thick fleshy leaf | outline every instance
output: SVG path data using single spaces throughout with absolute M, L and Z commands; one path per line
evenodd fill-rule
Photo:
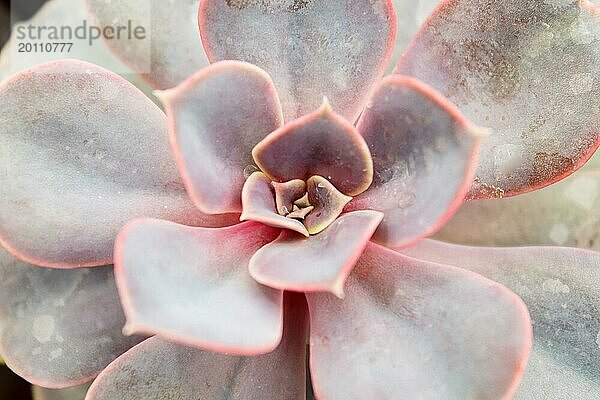
M 211 66 L 198 72 L 176 88 L 159 94 L 170 120 L 170 133 L 179 168 L 190 196 L 201 210 L 214 214 L 241 211 L 241 192 L 245 178 L 244 174 L 253 163 L 252 150 L 256 144 L 282 125 L 283 121 L 279 101 L 271 80 L 265 72 L 250 64 L 234 61 L 225 61 Z
M 339 190 L 345 194 L 351 196 L 361 193 L 370 186 L 373 175 L 373 166 L 369 150 L 364 140 L 352 125 L 334 112 L 326 100 L 319 109 L 282 127 L 269 135 L 252 150 L 255 162 L 264 173 L 274 181 L 284 182 L 296 179 L 306 180 L 315 175 L 326 177 Z
M 403 53 L 421 25 L 435 7 L 442 0 L 393 0 L 394 7 L 397 15 L 397 29 L 394 49 L 392 59 L 388 65 L 386 72 L 392 72 L 398 61 L 402 53 Z
M 444 399 L 508 399 L 516 389 L 525 368 L 531 343 L 531 327 L 526 308 L 518 297 L 505 288 L 471 272 L 443 265 L 428 263 L 406 257 L 375 244 L 369 244 L 346 284 L 346 299 L 338 300 L 327 294 L 307 294 L 311 318 L 311 370 L 316 397 L 330 400 L 345 399 Z
M 398 64 L 396 73 L 414 76 L 428 83 L 445 95 L 476 123 L 493 129 L 495 133 L 483 146 L 476 180 L 471 193 L 473 198 L 507 197 L 540 188 L 557 181 L 579 168 L 600 144 L 600 108 L 589 106 L 600 102 L 600 88 L 597 77 L 600 73 L 600 12 L 587 1 L 570 0 L 556 1 L 521 0 L 511 1 L 465 0 L 448 0 L 435 10 Z
M 358 211 L 343 215 L 321 233 L 306 239 L 290 232 L 283 232 L 277 240 L 262 247 L 251 259 L 249 269 L 251 274 L 258 282 L 274 288 L 304 292 L 316 292 L 328 291 L 343 299 L 344 295 L 343 286 L 345 281 L 383 217 L 381 213 L 373 211 Z
M 530 362 L 522 384 L 516 398 L 522 400 L 555 399 L 582 400 L 600 399 L 600 289 L 600 253 L 587 250 L 551 247 L 511 248 L 478 248 L 453 245 L 427 240 L 403 252 L 415 257 L 435 262 L 442 262 L 467 268 L 505 285 L 520 295 L 528 307 L 533 322 L 534 346 Z
M 326 179 L 320 176 L 313 176 L 307 180 L 307 188 L 308 202 L 314 207 L 304 220 L 304 224 L 309 233 L 313 235 L 321 232 L 331 224 L 342 212 L 344 208 L 352 198 L 341 193 Z
M 303 224 L 297 220 L 280 215 L 276 209 L 275 193 L 272 185 L 270 179 L 260 172 L 254 172 L 247 180 L 242 192 L 243 213 L 240 218 L 241 221 L 256 221 L 272 227 L 292 230 L 308 237 L 309 233 Z
M 61 388 L 85 383 L 97 375 L 101 370 L 118 356 L 140 341 L 141 337 L 124 337 L 121 332 L 125 320 L 115 286 L 112 267 L 71 270 L 57 270 L 32 266 L 19 261 L 0 247 L 0 353 L 9 367 L 32 383 L 51 388 Z
M 308 214 L 312 212 L 315 208 L 314 206 L 307 206 L 303 208 L 299 208 L 298 206 L 294 206 L 295 210 L 286 217 L 291 218 L 302 220 L 304 220 Z
M 164 114 L 147 98 L 133 86 L 118 76 L 88 63 L 67 60 L 48 63 L 18 74 L 0 86 L 0 119 L 3 125 L 0 134 L 0 158 L 2 162 L 0 179 L 0 241 L 9 250 L 32 264 L 63 268 L 77 266 L 95 266 L 111 263 L 114 239 L 120 228 L 131 218 L 144 216 L 162 218 L 192 225 L 221 226 L 233 223 L 235 216 L 207 216 L 200 213 L 188 199 L 169 152 Z
M 349 121 L 354 122 L 360 113 L 373 84 L 381 77 L 390 58 L 394 42 L 396 19 L 391 0 L 348 0 L 326 1 L 268 0 L 259 2 L 240 0 L 204 0 L 201 5 L 199 15 L 200 30 L 205 50 L 211 62 L 230 59 L 246 61 L 265 69 L 273 79 L 281 97 L 286 121 L 290 121 L 316 109 L 324 96 L 329 97 L 335 109 Z
M 33 400 L 84 400 L 87 392 L 90 386 L 89 382 L 88 384 L 62 389 L 49 389 L 37 386 L 34 386 L 32 389 Z
M 90 15 L 99 27 L 112 27 L 125 26 L 140 27 L 144 29 L 144 39 L 132 39 L 128 36 L 121 39 L 106 40 L 107 44 L 122 60 L 154 86 L 159 89 L 167 89 L 175 86 L 200 69 L 209 64 L 201 45 L 196 17 L 201 0 L 180 0 L 174 1 L 154 0 L 84 0 L 87 4 Z
M 374 238 L 379 243 L 396 246 L 407 245 L 436 231 L 460 206 L 472 181 L 478 147 L 485 132 L 468 122 L 453 105 L 424 84 L 412 78 L 391 75 L 380 84 L 359 123 L 358 128 L 368 144 L 373 160 L 374 176 L 372 185 L 367 191 L 353 200 L 347 209 L 372 209 L 384 212 L 385 217 Z
M 307 195 L 306 186 L 306 182 L 299 179 L 295 179 L 284 183 L 272 182 L 275 194 L 277 212 L 281 215 L 287 215 L 294 211 L 294 203 L 299 200 L 302 200 L 305 195 Z
M 166 342 L 158 338 L 149 339 L 120 357 L 101 374 L 91 387 L 87 400 L 141 399 L 148 400 L 181 399 L 219 400 L 223 399 L 240 400 L 305 400 L 305 364 L 308 323 L 306 304 L 302 295 L 286 294 L 285 323 L 281 343 L 275 351 L 265 355 L 252 357 L 237 357 L 207 352 Z
M 507 199 L 488 199 L 466 202 L 454 217 L 435 237 L 441 240 L 456 243 L 486 246 L 504 246 L 547 245 L 570 246 L 600 250 L 600 171 L 590 172 L 582 170 L 560 182 L 538 191 Z
M 280 231 L 255 222 L 239 224 L 233 227 L 217 229 L 187 227 L 166 221 L 143 219 L 128 224 L 119 235 L 116 246 L 115 264 L 117 281 L 127 320 L 126 332 L 155 333 L 178 342 L 215 351 L 246 355 L 262 354 L 273 350 L 281 340 L 282 318 L 282 292 L 262 286 L 252 279 L 247 270 L 250 259 L 257 250 L 277 237 Z

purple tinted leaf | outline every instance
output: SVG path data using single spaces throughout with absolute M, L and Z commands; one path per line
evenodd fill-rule
M 528 245 L 569 246 L 600 250 L 600 171 L 590 172 L 582 170 L 558 183 L 537 191 L 506 199 L 489 199 L 470 201 L 466 203 L 453 218 L 435 237 L 441 240 L 456 243 L 484 246 L 519 246 Z
M 114 236 L 129 219 L 143 216 L 158 217 L 192 225 L 224 226 L 235 221 L 236 216 L 207 216 L 199 212 L 188 199 L 168 149 L 165 116 L 152 102 L 128 82 L 108 71 L 87 63 L 69 60 L 44 64 L 19 74 L 0 85 L 0 119 L 4 122 L 0 136 L 0 157 L 3 167 L 0 178 L 0 242 L 13 253 L 33 264 L 63 268 L 104 265 L 112 262 Z
M 313 208 L 309 214 L 304 219 L 304 224 L 308 231 L 311 235 L 318 234 L 326 228 L 339 216 L 346 205 L 352 198 L 341 193 L 326 179 L 320 176 L 313 176 L 307 180 L 307 188 L 308 200 Z
M 92 269 L 60 270 L 31 266 L 18 260 L 0 248 L 0 354 L 10 368 L 33 384 L 53 388 L 62 388 L 84 383 L 92 379 L 107 365 L 121 354 L 140 341 L 141 337 L 124 337 L 121 332 L 125 320 L 115 286 L 112 267 L 101 267 Z
M 277 212 L 281 215 L 286 215 L 292 212 L 296 201 L 303 198 L 306 193 L 307 195 L 306 184 L 303 180 L 296 179 L 284 183 L 272 182 L 275 194 Z
M 175 89 L 159 94 L 170 120 L 170 133 L 180 172 L 190 195 L 200 209 L 213 214 L 241 211 L 241 193 L 245 178 L 244 173 L 247 167 L 252 166 L 252 148 L 270 133 L 282 125 L 281 109 L 276 92 L 268 75 L 258 68 L 246 63 L 229 61 L 213 65 L 195 74 Z
M 383 217 L 381 213 L 370 211 L 358 211 L 343 215 L 322 232 L 309 238 L 303 238 L 290 232 L 283 232 L 278 239 L 262 247 L 251 259 L 249 269 L 252 276 L 262 284 L 279 289 L 305 292 L 322 291 L 328 291 L 339 297 L 343 297 L 343 285 L 347 276 L 351 271 L 378 225 Z
M 510 288 L 520 295 L 528 308 L 533 322 L 534 344 L 530 362 L 516 399 L 533 400 L 551 398 L 574 400 L 592 400 L 600 397 L 600 347 L 598 341 L 600 330 L 600 315 L 597 311 L 600 307 L 600 253 L 580 249 L 549 247 L 509 248 L 493 248 L 458 246 L 427 240 L 411 248 L 403 250 L 405 254 L 432 262 L 442 262 L 466 268 L 503 284 Z
M 272 133 L 255 146 L 252 153 L 255 161 L 261 170 L 274 181 L 285 182 L 295 179 L 308 180 L 311 176 L 318 175 L 327 178 L 338 190 L 347 195 L 352 196 L 362 192 L 369 187 L 373 175 L 372 162 L 368 148 L 363 139 L 353 126 L 334 112 L 326 101 L 318 110 L 286 125 Z
M 117 56 L 154 86 L 159 89 L 167 89 L 175 86 L 200 69 L 209 64 L 202 47 L 199 37 L 197 22 L 193 16 L 197 14 L 200 0 L 179 0 L 175 3 L 162 0 L 85 0 L 93 21 L 100 27 L 109 27 L 128 26 L 144 28 L 143 35 L 137 35 L 133 38 L 128 35 L 120 39 L 105 40 Z
M 519 298 L 505 288 L 471 272 L 447 266 L 414 260 L 374 244 L 370 244 L 347 281 L 345 300 L 339 300 L 328 294 L 308 294 L 311 322 L 311 371 L 316 397 L 333 400 L 354 398 L 371 399 L 427 398 L 432 399 L 491 399 L 509 398 L 516 389 L 526 366 L 531 344 L 531 327 L 527 310 Z
M 317 108 L 323 96 L 329 97 L 334 107 L 349 121 L 354 122 L 360 113 L 373 84 L 381 77 L 391 54 L 396 26 L 396 17 L 390 0 L 298 1 L 294 0 L 249 2 L 242 0 L 204 0 L 200 6 L 199 21 L 202 39 L 207 55 L 212 62 L 223 60 L 240 60 L 249 62 L 265 69 L 273 79 L 281 97 L 286 121 L 290 121 L 308 113 Z
M 121 232 L 117 238 L 115 264 L 117 281 L 127 319 L 126 331 L 156 334 L 181 343 L 214 351 L 245 355 L 261 354 L 274 350 L 281 338 L 282 310 L 282 292 L 260 285 L 249 276 L 247 268 L 250 258 L 258 249 L 276 238 L 280 230 L 252 222 L 221 229 L 192 228 L 164 221 L 143 219 L 129 223 Z
M 87 400 L 112 400 L 119 398 L 153 400 L 176 399 L 191 399 L 214 400 L 228 399 L 237 400 L 304 400 L 306 372 L 305 366 L 308 325 L 306 303 L 302 295 L 286 294 L 285 320 L 282 340 L 276 350 L 266 355 L 250 357 L 237 357 L 198 350 L 163 341 L 157 337 L 149 339 L 120 357 L 101 374 L 91 387 Z
M 511 1 L 464 0 L 450 0 L 442 3 L 424 25 L 395 69 L 398 74 L 416 76 L 444 94 L 477 124 L 492 128 L 495 133 L 483 144 L 476 182 L 470 195 L 474 198 L 507 197 L 540 188 L 555 182 L 577 170 L 600 145 L 600 108 L 589 106 L 600 102 L 600 88 L 597 77 L 600 73 L 600 49 L 597 44 L 600 33 L 600 11 L 589 2 L 576 0 L 558 1 L 519 0 Z
M 240 218 L 243 221 L 256 221 L 272 227 L 293 230 L 305 236 L 309 236 L 308 232 L 302 223 L 294 219 L 283 216 L 277 213 L 274 189 L 269 178 L 260 172 L 254 172 L 247 180 L 242 192 L 243 213 Z
M 421 82 L 407 77 L 392 76 L 385 79 L 376 90 L 369 105 L 359 122 L 358 128 L 368 144 L 373 160 L 374 175 L 373 182 L 368 191 L 357 197 L 349 205 L 349 210 L 370 209 L 385 212 L 385 217 L 374 238 L 379 243 L 395 246 L 408 245 L 436 231 L 460 206 L 472 181 L 478 148 L 484 132 L 467 121 L 453 105 L 440 95 Z

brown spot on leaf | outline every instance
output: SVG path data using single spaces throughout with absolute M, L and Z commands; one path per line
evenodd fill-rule
M 532 174 L 529 178 L 528 185 L 535 186 L 543 184 L 553 179 L 554 177 L 563 175 L 567 172 L 572 170 L 575 168 L 574 161 L 557 153 L 548 154 L 544 152 L 540 152 L 535 155 Z
M 258 8 L 265 14 L 274 12 L 275 11 L 283 11 L 293 13 L 300 11 L 308 6 L 312 0 L 270 0 L 225 0 L 226 5 L 231 8 L 235 8 L 241 10 L 251 7 L 254 8 Z
M 503 99 L 509 97 L 518 89 L 520 80 L 520 74 L 518 68 L 510 58 L 515 56 L 506 52 L 504 44 L 494 39 L 468 39 L 461 43 L 463 50 L 463 63 L 466 69 L 474 74 L 481 76 L 486 83 L 486 91 L 498 99 Z

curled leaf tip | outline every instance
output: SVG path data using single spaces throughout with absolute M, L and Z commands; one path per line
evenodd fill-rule
M 324 114 L 324 115 L 332 113 L 333 111 L 332 107 L 327 96 L 324 96 L 323 99 L 322 104 L 319 109 L 320 113 Z
M 166 103 L 173 97 L 174 93 L 174 89 L 167 89 L 165 90 L 154 90 L 153 89 L 152 94 L 161 101 L 161 103 L 165 104 Z
M 124 336 L 131 336 L 136 334 L 137 332 L 137 328 L 132 324 L 128 322 L 128 323 L 125 324 L 122 329 L 122 332 Z
M 345 277 L 343 277 L 344 279 L 339 280 L 333 283 L 333 284 L 330 289 L 330 292 L 342 301 L 345 297 L 344 286 L 345 281 Z
M 487 127 L 483 127 L 473 124 L 469 124 L 468 129 L 466 129 L 466 132 L 476 139 L 479 140 L 484 140 L 494 134 L 494 129 L 492 128 Z

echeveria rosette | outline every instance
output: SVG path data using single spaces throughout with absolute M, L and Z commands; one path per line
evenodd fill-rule
M 87 233 L 83 224 L 61 224 L 59 240 L 27 242 L 4 232 L 0 235 L 14 252 L 40 264 L 56 266 L 101 265 L 111 257 L 110 238 L 124 218 L 145 217 L 128 225 L 119 236 L 116 255 L 117 281 L 128 318 L 127 330 L 152 333 L 193 347 L 184 347 L 155 338 L 145 342 L 115 361 L 95 384 L 89 398 L 115 398 L 115 394 L 147 397 L 186 396 L 260 398 L 303 398 L 305 349 L 306 315 L 303 295 L 290 299 L 284 290 L 307 292 L 311 323 L 311 372 L 319 399 L 347 398 L 358 393 L 367 398 L 418 397 L 425 385 L 439 398 L 509 398 L 521 378 L 530 343 L 530 325 L 523 303 L 507 289 L 470 272 L 406 257 L 368 241 L 371 234 L 378 243 L 403 248 L 438 229 L 460 204 L 472 181 L 477 147 L 483 133 L 441 95 L 416 79 L 398 76 L 378 82 L 391 50 L 395 20 L 390 1 L 343 1 L 334 3 L 203 1 L 199 20 L 210 61 L 229 58 L 255 62 L 266 71 L 237 62 L 219 63 L 191 77 L 179 87 L 162 94 L 171 122 L 169 131 L 182 180 L 193 202 L 203 213 L 188 207 L 168 156 L 160 153 L 165 121 L 128 84 L 88 64 L 64 62 L 36 68 L 11 79 L 15 91 L 0 93 L 35 116 L 34 132 L 52 131 L 65 116 L 73 133 L 107 126 L 101 118 L 118 122 L 107 136 L 142 127 L 149 141 L 137 141 L 142 154 L 130 142 L 108 148 L 113 168 L 132 173 L 126 155 L 150 168 L 150 178 L 116 181 L 134 201 L 148 201 L 143 211 L 123 207 L 123 195 L 105 199 L 99 214 L 94 208 L 83 211 L 63 195 L 78 184 L 88 188 L 90 174 L 29 174 L 2 193 L 15 204 L 12 214 L 31 212 L 21 200 L 26 188 L 46 179 L 54 191 L 45 192 L 48 214 L 34 226 L 39 238 L 49 238 L 39 226 L 73 208 L 73 220 L 90 222 L 94 229 Z M 312 140 L 283 140 L 309 134 L 316 120 L 327 126 L 340 141 L 356 145 L 352 161 L 319 159 L 312 170 L 298 169 L 297 176 L 278 176 L 278 165 L 252 159 L 252 150 L 262 143 L 272 150 L 276 137 L 296 152 L 294 162 L 305 163 Z M 100 194 L 117 174 L 89 157 L 107 154 L 75 145 L 75 158 L 46 156 L 37 167 L 43 172 L 62 164 L 98 168 L 103 179 L 89 186 L 89 193 Z M 61 84 L 60 68 L 71 85 L 40 107 L 28 93 L 40 91 L 46 69 L 54 70 L 53 80 Z M 64 102 L 76 111 L 98 99 L 116 101 L 117 106 L 86 119 L 54 106 Z M 191 227 L 146 217 L 164 218 L 189 225 L 230 226 L 232 217 L 211 214 L 243 212 L 248 222 L 220 229 Z M 9 124 L 9 139 L 26 146 L 30 120 Z M 321 224 L 304 224 L 315 209 L 338 210 L 346 201 L 346 210 Z M 329 160 L 329 167 L 363 164 L 366 168 L 343 173 L 341 182 L 322 168 Z M 571 134 L 581 139 L 581 161 L 595 149 L 585 129 Z M 155 194 L 163 192 L 179 205 L 163 212 Z M 306 196 L 291 202 L 303 189 L 327 187 L 326 196 Z M 357 178 L 365 187 L 352 190 L 344 187 L 344 177 Z M 88 78 L 95 88 L 108 84 L 109 90 L 78 91 Z M 560 172 L 542 175 L 547 184 L 561 176 Z M 244 175 L 254 161 L 264 171 Z M 108 17 L 111 8 L 131 3 L 104 3 Z M 27 232 L 29 221 L 9 229 Z M 35 152 L 44 155 L 44 147 L 60 149 L 42 142 Z M 335 156 L 336 140 L 323 146 Z M 6 153 L 18 161 L 24 152 L 16 145 L 16 154 Z M 99 246 L 93 239 L 98 231 L 106 238 Z M 277 150 L 273 155 L 285 159 L 290 153 Z M 118 211 L 118 219 L 105 211 L 112 206 Z M 584 19 L 590 11 L 575 4 Z M 310 235 L 308 225 L 325 229 Z M 583 261 L 594 262 L 593 253 L 585 253 Z M 204 350 L 225 351 L 237 354 L 219 355 Z M 316 110 L 326 95 L 331 103 Z M 92 220 L 100 215 L 108 229 Z M 291 368 L 272 368 L 285 360 Z M 240 75 L 240 85 L 225 84 Z M 461 2 L 446 1 L 445 10 Z M 556 110 L 568 116 L 569 106 Z M 178 68 L 172 63 L 160 73 Z M 526 260 L 532 253 L 526 251 L 519 256 Z M 252 199 L 246 207 L 244 192 Z M 183 75 L 172 74 L 173 83 Z M 290 42 L 276 40 L 289 35 Z M 202 379 L 194 372 L 202 367 Z M 153 117 L 143 122 L 146 111 Z M 51 260 L 40 259 L 46 251 Z M 219 81 L 219 73 L 230 73 Z
M 158 93 L 169 118 L 171 140 L 185 184 L 200 209 L 213 212 L 242 211 L 243 223 L 225 228 L 196 228 L 154 219 L 139 219 L 128 224 L 118 236 L 115 254 L 116 275 L 128 321 L 126 331 L 150 334 L 190 346 L 183 354 L 208 366 L 222 359 L 211 380 L 221 381 L 230 363 L 261 363 L 261 357 L 280 357 L 283 320 L 296 317 L 284 305 L 284 291 L 307 293 L 311 323 L 311 372 L 318 398 L 347 398 L 345 391 L 360 391 L 363 397 L 381 396 L 392 398 L 402 392 L 417 393 L 424 382 L 434 379 L 428 372 L 435 365 L 455 362 L 461 357 L 490 361 L 485 363 L 468 363 L 451 377 L 435 378 L 439 396 L 459 397 L 484 391 L 489 399 L 511 394 L 515 389 L 526 362 L 531 339 L 528 313 L 519 299 L 506 289 L 467 271 L 415 261 L 368 241 L 380 226 L 386 227 L 380 241 L 390 245 L 388 230 L 395 232 L 394 244 L 407 245 L 428 234 L 452 213 L 467 193 L 472 178 L 482 131 L 467 121 L 452 105 L 416 79 L 392 77 L 381 81 L 357 127 L 338 115 L 328 102 L 306 116 L 284 123 L 274 84 L 263 70 L 245 62 L 223 61 L 202 70 L 176 88 Z M 147 367 L 174 346 L 154 339 L 120 357 L 91 388 L 90 399 L 110 398 L 119 387 L 128 386 L 134 396 L 145 390 L 122 370 L 147 368 L 148 377 L 162 372 Z M 387 366 L 385 374 L 371 378 L 359 388 L 352 384 L 389 336 L 355 335 L 360 326 L 392 334 L 394 347 L 378 362 Z M 393 204 L 408 211 L 426 201 L 438 201 L 443 212 L 424 214 L 413 227 L 406 213 L 394 215 L 395 208 L 384 202 L 388 192 L 412 194 L 413 201 Z M 458 331 L 476 337 L 481 346 L 464 345 L 454 360 L 436 352 L 431 342 L 443 347 L 460 345 Z M 201 390 L 209 398 L 227 390 L 180 376 L 187 383 L 182 392 Z M 253 398 L 279 398 L 280 392 L 259 384 L 246 388 L 242 396 Z M 354 198 L 369 193 L 375 190 L 364 209 L 352 204 Z M 393 149 L 375 163 L 370 152 L 385 147 Z M 397 381 L 420 359 L 419 374 Z M 440 168 L 446 171 L 443 188 L 433 179 Z M 415 295 L 426 288 L 430 292 L 416 303 Z M 303 382 L 302 388 L 288 398 L 304 398 Z M 247 384 L 244 372 L 231 380 Z M 415 360 L 407 360 L 407 349 L 414 349 Z M 261 171 L 245 174 L 255 162 Z M 434 323 L 437 334 L 421 328 Z M 211 355 L 205 350 L 230 354 L 226 356 Z M 334 380 L 335 374 L 345 377 L 343 384 Z M 381 392 L 382 382 L 395 382 Z M 260 379 L 276 379 L 281 376 L 275 373 Z M 411 175 L 422 182 L 417 186 L 410 181 Z M 175 390 L 170 383 L 162 394 Z M 440 311 L 440 304 L 454 304 Z M 304 215 L 293 214 L 309 207 Z M 429 178 L 435 190 L 426 187 Z M 169 372 L 169 380 L 179 379 Z

